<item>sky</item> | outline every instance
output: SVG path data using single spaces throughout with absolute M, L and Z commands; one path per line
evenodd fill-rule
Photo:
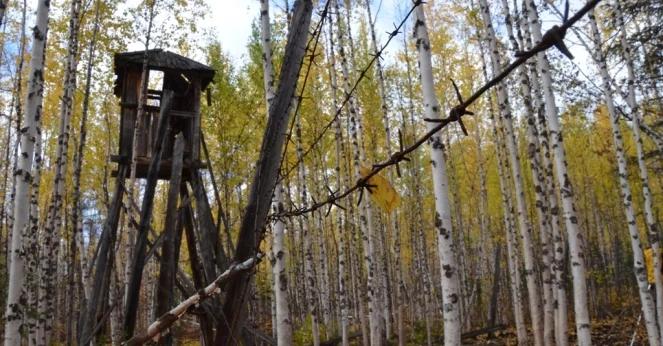
M 206 0 L 211 12 L 204 24 L 212 29 L 225 51 L 230 54 L 235 61 L 241 63 L 242 59 L 247 53 L 246 44 L 251 33 L 251 24 L 259 17 L 260 9 L 259 0 Z M 399 7 L 404 8 L 403 3 L 409 3 L 409 1 L 399 0 L 371 0 L 372 9 L 375 15 L 376 8 L 380 8 L 377 14 L 376 33 L 383 38 L 380 42 L 384 42 L 385 32 L 393 28 L 393 22 L 399 22 L 403 12 Z M 284 0 L 270 0 L 270 14 L 284 11 Z M 291 7 L 294 0 L 289 0 Z M 312 20 L 316 21 L 317 17 Z

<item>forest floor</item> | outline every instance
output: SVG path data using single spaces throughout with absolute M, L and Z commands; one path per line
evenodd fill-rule
M 635 331 L 635 337 L 633 345 L 647 345 L 647 339 L 646 330 L 642 320 L 638 324 L 638 310 L 627 308 L 623 310 L 592 321 L 592 341 L 594 345 L 630 345 Z M 492 336 L 484 333 L 478 336 L 463 338 L 463 345 L 517 345 L 516 329 L 512 326 L 505 327 L 497 327 Z M 425 327 L 421 324 L 417 324 L 414 329 L 410 328 L 406 331 L 408 338 L 407 346 L 427 345 Z M 192 345 L 197 344 L 197 330 L 186 328 L 184 330 L 180 329 L 176 332 L 176 337 L 182 345 Z M 442 328 L 431 328 L 432 345 L 443 345 Z M 576 336 L 572 320 L 569 320 L 569 341 L 571 346 L 576 343 Z M 340 339 L 334 338 L 326 341 L 323 336 L 323 346 L 340 345 Z M 360 334 L 352 333 L 351 345 L 361 345 L 361 339 Z M 296 344 L 307 345 L 312 344 L 300 339 L 309 340 L 305 337 L 297 340 Z M 397 340 L 389 340 L 388 345 L 398 345 Z
M 610 316 L 603 319 L 592 321 L 592 341 L 594 345 L 630 345 L 635 333 L 635 337 L 633 345 L 648 345 L 646 331 L 643 321 L 638 322 L 638 316 L 628 316 Z M 467 338 L 463 340 L 463 345 L 517 345 L 516 329 L 511 327 L 500 331 L 496 332 L 493 338 L 488 338 L 486 334 L 473 338 Z M 576 334 L 573 325 L 569 325 L 570 338 L 569 340 L 571 345 L 576 344 Z

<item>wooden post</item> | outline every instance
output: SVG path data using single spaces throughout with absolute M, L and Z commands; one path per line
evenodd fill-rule
M 103 230 L 99 240 L 97 259 L 95 265 L 92 295 L 87 305 L 87 311 L 81 314 L 82 318 L 82 326 L 78 341 L 79 345 L 87 345 L 95 334 L 93 330 L 96 324 L 101 298 L 105 296 L 103 283 L 111 271 L 112 263 L 109 259 L 109 251 L 112 249 L 118 226 L 124 190 L 124 181 L 128 175 L 128 164 L 120 164 L 118 168 L 118 172 L 116 180 L 115 192 Z
M 183 183 L 180 188 L 180 192 L 182 203 L 183 204 L 181 217 L 184 227 L 193 279 L 196 290 L 200 290 L 205 287 L 205 276 L 203 268 L 201 264 L 196 246 L 196 239 L 193 222 L 193 211 L 189 201 L 188 192 L 185 185 Z M 213 316 L 209 316 L 206 314 L 201 314 L 199 318 L 202 339 L 204 345 L 210 345 L 213 340 Z
M 177 267 L 176 258 L 176 249 L 179 245 L 176 241 L 177 236 L 175 227 L 177 222 L 177 207 L 180 183 L 181 182 L 184 150 L 184 140 L 181 133 L 176 136 L 173 153 L 173 161 L 166 208 L 165 227 L 163 233 L 163 239 L 161 247 L 161 257 L 157 291 L 156 313 L 160 316 L 168 312 L 174 303 L 173 292 Z M 164 340 L 164 344 L 171 345 L 173 340 L 170 334 Z
M 170 110 L 172 103 L 173 91 L 169 90 L 164 90 L 161 106 L 159 123 L 157 135 L 154 147 L 154 153 L 148 170 L 144 195 L 141 208 L 141 216 L 133 254 L 128 294 L 126 298 L 125 317 L 125 323 L 124 328 L 126 337 L 133 335 L 136 319 L 140 287 L 142 279 L 142 273 L 145 262 L 145 256 L 147 241 L 147 237 L 151 220 L 154 199 L 154 195 L 157 181 L 161 155 L 163 151 L 163 143 L 167 141 L 166 133 L 168 128 Z
M 250 258 L 255 254 L 258 242 L 262 237 L 278 175 L 289 119 L 290 107 L 292 98 L 295 93 L 303 58 L 306 52 L 306 44 L 308 38 L 313 5 L 312 0 L 299 0 L 295 3 L 293 17 L 291 22 L 276 96 L 270 108 L 268 121 L 264 136 L 259 159 L 254 178 L 248 203 L 243 218 L 234 258 L 237 264 Z M 216 345 L 227 345 L 237 341 L 243 324 L 241 313 L 245 307 L 245 299 L 249 274 L 243 271 L 230 281 L 224 303 L 223 313 L 225 318 L 217 324 Z
M 213 219 L 209 203 L 202 179 L 198 170 L 192 168 L 190 181 L 196 203 L 196 211 L 199 223 L 200 243 L 201 254 L 206 275 L 206 282 L 209 282 L 216 277 L 216 267 L 220 268 L 224 268 L 228 266 L 228 260 L 223 250 L 219 245 L 217 228 Z

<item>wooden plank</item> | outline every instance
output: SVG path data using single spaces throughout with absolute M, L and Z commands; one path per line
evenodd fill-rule
M 200 98 L 201 88 L 199 79 L 194 79 L 192 84 L 193 90 L 194 114 L 193 121 L 193 125 L 191 137 L 191 156 L 192 160 L 196 161 L 200 160 L 200 141 L 201 125 L 200 102 Z
M 218 236 L 207 196 L 200 174 L 197 170 L 192 170 L 190 182 L 196 204 L 196 210 L 199 229 L 199 244 L 204 270 L 206 274 L 206 282 L 209 282 L 216 277 L 216 267 L 220 264 L 219 268 L 224 268 L 229 264 L 225 256 L 225 253 L 216 251 L 218 248 Z
M 174 298 L 173 291 L 177 266 L 177 250 L 180 244 L 176 242 L 177 234 L 176 226 L 178 213 L 177 209 L 179 190 L 181 181 L 184 150 L 184 142 L 182 134 L 178 134 L 175 139 L 173 159 L 173 169 L 172 167 L 166 207 L 165 227 L 162 235 L 161 256 L 157 289 L 156 313 L 159 317 L 169 311 L 174 305 Z M 165 341 L 166 344 L 172 344 L 172 335 L 168 334 Z
M 189 118 L 193 119 L 196 115 L 196 113 L 191 111 L 172 110 L 171 113 L 171 117 L 176 117 Z
M 185 231 L 189 256 L 193 279 L 196 290 L 200 290 L 204 288 L 206 284 L 204 270 L 201 263 L 196 245 L 197 243 L 193 219 L 193 213 L 187 188 L 185 184 L 181 184 L 180 189 L 180 194 L 182 201 L 182 212 L 181 216 Z M 213 340 L 213 335 L 214 316 L 206 313 L 198 316 L 204 345 L 210 345 Z M 212 301 L 213 305 L 219 306 L 217 298 Z M 213 310 L 218 311 L 218 307 Z

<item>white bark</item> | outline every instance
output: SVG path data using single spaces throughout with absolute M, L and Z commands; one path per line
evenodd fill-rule
M 275 303 L 276 335 L 278 345 L 290 345 L 292 342 L 292 328 L 290 318 L 290 313 L 288 303 L 287 288 L 286 261 L 286 249 L 284 243 L 285 223 L 278 219 L 273 225 L 272 262 L 273 287 Z M 261 14 L 260 18 L 261 38 L 261 42 L 263 54 L 263 62 L 264 84 L 266 99 L 267 114 L 269 114 L 269 108 L 274 97 L 274 74 L 272 62 L 271 33 L 269 10 L 269 0 L 261 0 Z M 282 212 L 284 208 L 283 201 L 283 187 L 279 184 L 275 187 L 273 206 L 276 213 Z
M 644 320 L 650 345 L 658 345 L 660 342 L 654 301 L 648 286 L 647 275 L 639 232 L 636 222 L 630 185 L 628 181 L 628 173 L 625 154 L 622 134 L 619 122 L 619 116 L 616 111 L 610 85 L 610 78 L 605 57 L 601 49 L 602 39 L 594 15 L 594 11 L 590 10 L 589 15 L 592 34 L 595 45 L 594 54 L 594 60 L 598 65 L 602 81 L 605 100 L 609 113 L 619 177 L 619 185 L 633 253 L 634 272 L 639 291 Z
M 347 237 L 346 232 L 346 215 L 344 210 L 337 210 L 338 247 L 338 286 L 339 302 L 341 334 L 341 342 L 342 346 L 349 346 L 349 321 L 348 300 L 346 278 L 347 265 L 346 254 L 348 247 L 346 241 Z M 346 185 L 345 176 L 341 169 L 344 162 L 347 162 L 346 152 L 343 143 L 342 120 L 340 114 L 334 122 L 336 159 L 335 167 L 337 190 L 342 191 Z M 333 111 L 336 112 L 338 108 L 338 99 L 337 92 L 338 88 L 336 70 L 336 62 L 334 50 L 334 40 L 333 33 L 334 27 L 333 20 L 333 16 L 329 16 L 329 68 L 333 105 Z
M 460 345 L 461 341 L 460 292 L 460 286 L 458 278 L 458 266 L 456 262 L 456 251 L 452 234 L 451 210 L 449 200 L 449 187 L 445 161 L 443 154 L 444 146 L 439 132 L 431 137 L 430 144 L 430 151 L 435 199 L 435 224 L 438 242 L 438 254 L 440 263 L 443 300 L 444 340 L 445 345 Z M 414 29 L 417 48 L 424 107 L 427 117 L 433 119 L 441 119 L 440 106 L 436 97 L 433 77 L 430 41 L 425 18 L 423 6 L 419 5 L 415 10 L 416 20 Z M 436 125 L 428 121 L 427 127 L 430 131 Z
M 655 283 L 656 299 L 656 313 L 659 330 L 659 336 L 663 345 L 663 276 L 661 272 L 661 250 L 659 245 L 660 233 L 660 225 L 656 220 L 653 209 L 652 193 L 650 188 L 648 172 L 644 157 L 643 143 L 640 130 L 640 126 L 642 122 L 642 116 L 635 97 L 635 81 L 634 64 L 632 54 L 633 50 L 628 41 L 626 35 L 626 29 L 622 15 L 622 11 L 620 6 L 621 0 L 616 0 L 617 10 L 615 14 L 617 22 L 617 27 L 620 28 L 620 42 L 627 69 L 627 94 L 626 101 L 631 111 L 632 121 L 632 132 L 636 148 L 636 153 L 644 201 L 644 213 L 648 232 L 648 236 L 652 250 Z
M 305 283 L 307 311 L 311 316 L 313 342 L 314 346 L 318 346 L 320 344 L 318 307 L 317 300 L 318 291 L 314 269 L 312 238 L 308 214 L 301 214 L 298 219 L 303 240 L 304 252 Z M 309 204 L 308 187 L 306 182 L 307 176 L 303 161 L 303 153 L 300 117 L 295 120 L 296 146 L 297 157 L 299 162 L 298 169 L 298 188 L 300 195 L 300 208 L 307 208 Z M 296 109 L 295 105 L 292 109 Z
M 7 304 L 5 314 L 5 333 L 4 342 L 6 346 L 17 345 L 21 343 L 21 336 L 19 330 L 23 323 L 25 308 L 21 298 L 25 281 L 25 269 L 24 238 L 28 224 L 29 215 L 28 200 L 30 192 L 30 184 L 35 142 L 41 135 L 41 119 L 44 82 L 44 62 L 50 5 L 50 0 L 42 0 L 38 2 L 36 18 L 36 24 L 33 29 L 33 35 L 32 58 L 30 68 L 23 127 L 20 137 L 20 153 L 18 160 L 16 176 L 11 245 L 9 254 L 10 260 Z
M 562 199 L 563 215 L 567 231 L 573 280 L 574 305 L 576 328 L 579 346 L 591 346 L 591 338 L 590 321 L 587 300 L 587 290 L 585 260 L 585 256 L 583 252 L 583 237 L 580 231 L 574 203 L 574 195 L 572 183 L 568 174 L 565 150 L 563 146 L 563 140 L 558 118 L 558 112 L 552 87 L 552 78 L 549 63 L 544 52 L 537 53 L 537 69 L 542 80 L 542 85 L 545 103 L 545 109 L 555 165 L 557 182 L 560 190 Z M 534 0 L 526 0 L 526 10 L 534 45 L 540 42 L 542 37 L 541 28 L 536 7 Z
M 359 207 L 359 227 L 363 244 L 364 258 L 364 263 L 367 270 L 367 280 L 366 284 L 370 337 L 370 341 L 371 345 L 380 345 L 381 339 L 381 333 L 379 320 L 375 276 L 375 263 L 373 253 L 373 229 L 371 211 L 368 201 L 364 201 Z M 356 101 L 353 96 L 349 96 L 348 109 L 349 113 L 348 117 L 350 137 L 352 142 L 352 162 L 357 179 L 362 177 L 359 172 L 360 160 L 363 157 L 361 135 L 361 123 L 356 105 Z M 345 50 L 345 28 L 350 33 L 348 22 L 344 28 L 340 19 L 338 1 L 334 2 L 337 15 L 337 24 L 338 46 L 341 63 L 344 90 L 346 96 L 351 92 L 349 65 Z
M 396 279 L 396 306 L 395 304 L 399 340 L 399 344 L 404 344 L 403 333 L 403 323 L 402 325 L 403 314 L 402 307 L 403 303 L 400 291 L 400 281 L 402 281 L 402 271 L 400 262 L 401 252 L 400 248 L 399 215 L 400 215 L 398 207 L 392 215 L 387 215 L 387 227 L 390 231 L 389 233 L 393 239 L 393 263 Z M 389 122 L 390 114 L 381 57 L 375 60 L 376 71 L 380 97 L 380 105 L 382 112 L 382 120 L 384 128 L 385 138 L 385 152 L 391 155 L 391 130 Z M 384 300 L 384 316 L 387 338 L 391 337 L 391 304 L 389 274 L 388 276 L 390 252 L 386 250 L 388 245 L 384 241 L 384 248 L 383 248 L 385 263 L 384 277 L 385 281 Z M 369 22 L 372 50 L 375 55 L 379 53 L 375 31 L 373 16 L 370 7 L 370 1 L 366 0 L 366 5 Z M 389 170 L 389 180 L 393 181 L 393 170 Z
M 527 63 L 529 71 L 533 103 L 538 122 L 537 133 L 541 156 L 543 180 L 543 192 L 546 197 L 546 202 L 549 213 L 547 223 L 552 233 L 552 245 L 551 249 L 553 254 L 551 266 L 552 275 L 555 316 L 555 341 L 557 346 L 566 346 L 568 342 L 568 315 L 567 308 L 565 271 L 566 249 L 559 222 L 559 207 L 554 178 L 554 171 L 549 144 L 549 139 L 540 83 L 536 67 L 536 59 L 530 59 Z M 532 46 L 530 30 L 525 17 L 518 17 L 518 31 L 519 39 L 526 50 L 530 50 Z
M 532 229 L 528 217 L 524 194 L 523 181 L 520 165 L 520 159 L 513 129 L 511 109 L 508 99 L 509 97 L 504 83 L 498 83 L 497 88 L 497 94 L 500 114 L 504 125 L 504 138 L 508 152 L 508 158 L 515 191 L 517 216 L 523 249 L 525 273 L 527 285 L 531 319 L 535 346 L 543 345 L 543 334 L 542 315 L 539 289 L 535 272 L 535 266 L 534 249 L 532 237 Z M 496 36 L 491 21 L 487 0 L 479 0 L 481 11 L 486 31 L 486 38 L 488 42 L 492 68 L 493 76 L 497 75 L 502 69 L 502 62 L 497 46 Z
M 48 220 L 44 233 L 44 238 L 40 268 L 39 312 L 45 315 L 40 315 L 38 329 L 41 344 L 49 344 L 52 326 L 57 304 L 53 292 L 57 285 L 58 278 L 56 269 L 63 266 L 58 266 L 58 259 L 64 212 L 63 204 L 68 155 L 68 148 L 70 128 L 70 123 L 76 86 L 76 73 L 78 61 L 78 45 L 79 23 L 81 0 L 75 0 L 71 2 L 67 46 L 67 53 L 64 77 L 64 90 L 61 98 L 60 113 L 60 124 L 56 152 L 55 174 L 53 191 L 48 212 Z
M 28 341 L 28 345 L 37 345 L 39 316 L 42 316 L 42 311 L 37 309 L 39 300 L 38 294 L 40 282 L 39 277 L 39 260 L 41 238 L 43 234 L 39 229 L 40 212 L 39 205 L 39 199 L 40 193 L 39 188 L 41 181 L 41 174 L 43 162 L 42 139 L 40 135 L 35 143 L 34 164 L 32 171 L 32 175 L 30 199 L 30 217 L 28 229 L 28 233 L 24 235 L 25 241 L 26 281 L 24 287 L 24 296 L 27 301 L 26 311 L 28 315 L 25 321 L 27 329 Z
M 498 174 L 500 185 L 500 194 L 502 202 L 503 212 L 503 220 L 505 229 L 507 246 L 507 263 L 509 276 L 509 280 L 518 344 L 523 345 L 528 345 L 528 337 L 522 305 L 521 281 L 520 276 L 520 266 L 518 246 L 515 227 L 513 219 L 514 210 L 511 200 L 512 200 L 509 188 L 510 175 L 507 165 L 503 156 L 506 151 L 505 146 L 500 134 L 499 127 L 495 118 L 495 113 L 493 107 L 493 101 L 489 100 L 489 113 L 492 125 L 495 144 L 495 149 L 498 160 Z M 484 79 L 488 80 L 484 49 L 480 38 L 480 52 Z

